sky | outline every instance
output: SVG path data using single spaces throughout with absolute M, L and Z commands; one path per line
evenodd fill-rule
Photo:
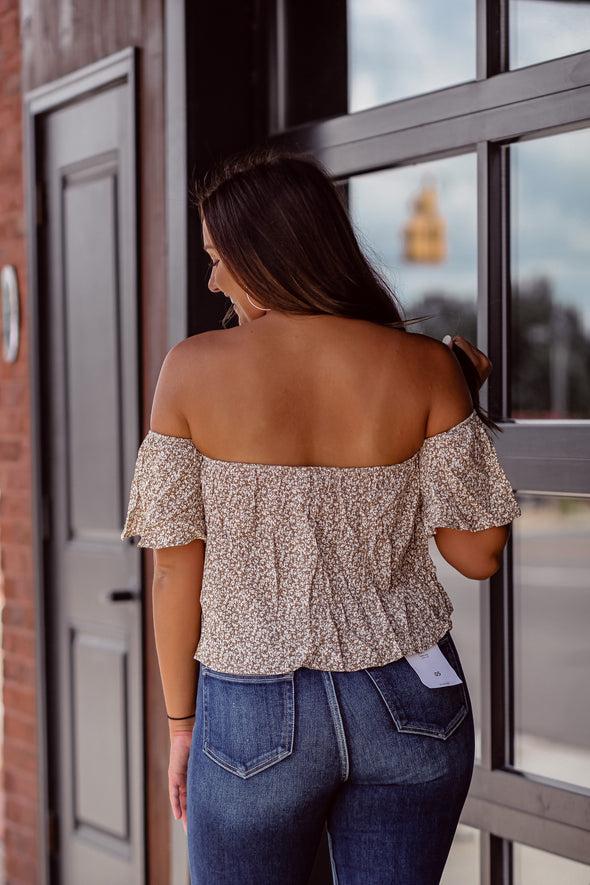
M 476 299 L 476 156 L 464 155 L 424 164 L 360 176 L 351 181 L 351 213 L 360 233 L 377 255 L 406 305 L 429 290 L 444 289 L 458 298 Z M 524 282 L 539 276 L 549 276 L 553 282 L 555 296 L 561 303 L 575 305 L 590 332 L 590 128 L 523 142 L 511 147 L 511 215 L 513 280 Z M 474 78 L 475 69 L 475 0 L 349 0 L 350 112 Z M 590 4 L 548 0 L 510 0 L 512 66 L 529 64 L 590 47 Z M 442 265 L 418 266 L 404 262 L 401 253 L 401 231 L 411 212 L 411 202 L 427 177 L 434 177 L 448 234 L 448 258 Z

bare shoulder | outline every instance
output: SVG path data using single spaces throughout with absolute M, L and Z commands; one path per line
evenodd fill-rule
M 191 436 L 187 404 L 194 401 L 196 391 L 207 389 L 209 379 L 215 375 L 219 359 L 220 352 L 226 349 L 226 337 L 229 331 L 222 330 L 201 333 L 190 337 L 175 345 L 168 353 L 163 362 L 153 400 L 150 425 L 153 430 L 164 434 L 187 437 Z
M 422 334 L 408 333 L 406 337 L 406 347 L 410 364 L 424 385 L 428 400 L 428 415 L 426 435 L 430 436 L 447 430 L 466 418 L 473 409 L 471 398 L 463 373 L 457 360 L 452 351 L 441 342 Z

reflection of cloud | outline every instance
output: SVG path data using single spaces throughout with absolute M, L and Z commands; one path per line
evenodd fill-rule
M 444 290 L 458 297 L 476 300 L 476 250 L 477 246 L 476 193 L 476 158 L 472 153 L 448 159 L 359 176 L 350 181 L 350 203 L 353 220 L 363 239 L 376 254 L 383 270 L 399 293 L 403 302 L 407 304 L 420 298 L 427 292 Z M 422 187 L 425 177 L 432 177 L 436 184 L 439 200 L 439 207 L 447 227 L 448 258 L 444 263 L 432 266 L 406 264 L 402 258 L 402 230 L 411 210 L 412 200 Z
M 590 17 L 590 3 L 574 2 L 543 0 L 510 0 L 510 59 L 512 67 L 522 67 L 549 59 L 589 49 Z
M 350 184 L 352 213 L 367 242 L 383 260 L 386 272 L 407 302 L 426 292 L 442 288 L 467 298 L 476 297 L 476 207 L 475 158 L 471 155 L 359 177 Z M 557 301 L 579 308 L 590 330 L 590 280 L 589 241 L 590 220 L 589 129 L 519 143 L 512 147 L 512 271 L 516 281 L 543 276 L 551 277 Z M 351 110 L 356 110 L 468 80 L 474 77 L 475 21 L 473 0 L 454 0 L 452 14 L 444 0 L 413 0 L 403 3 L 390 0 L 348 0 L 349 24 Z M 522 65 L 589 48 L 590 2 L 568 2 L 564 0 L 510 0 L 511 25 L 512 63 Z M 400 232 L 407 217 L 409 199 L 419 190 L 425 172 L 435 174 L 448 234 L 448 261 L 437 267 L 408 266 L 400 257 Z
M 353 219 L 364 240 L 377 255 L 385 272 L 405 303 L 418 299 L 426 292 L 444 290 L 464 298 L 475 298 L 477 231 L 476 206 L 476 159 L 472 153 L 456 157 L 359 176 L 350 182 L 350 200 Z M 512 271 L 515 282 L 543 276 L 551 279 L 557 301 L 575 306 L 584 315 L 586 328 L 590 328 L 590 269 L 588 232 L 590 228 L 590 178 L 587 172 L 587 158 L 590 154 L 590 130 L 581 130 L 520 143 L 512 147 Z M 436 181 L 441 212 L 447 225 L 448 259 L 441 266 L 409 265 L 401 257 L 401 231 L 409 215 L 411 200 L 420 189 L 426 175 L 432 175 Z
M 475 5 L 472 0 L 453 0 L 453 14 L 449 15 L 448 6 L 440 0 L 415 0 L 405 3 L 392 2 L 392 0 L 349 0 L 349 28 L 350 110 L 354 111 L 472 79 L 475 75 Z
M 349 111 L 355 111 L 474 79 L 475 75 L 475 3 L 471 0 L 454 0 L 451 14 L 445 0 L 413 0 L 403 3 L 390 0 L 348 0 L 349 35 Z M 510 44 L 511 66 L 518 67 L 589 49 L 590 3 L 546 0 L 510 0 Z
M 590 154 L 590 130 L 579 130 L 542 139 L 519 143 L 511 148 L 512 176 L 512 270 L 514 279 L 521 282 L 527 278 L 545 276 L 551 279 L 556 300 L 564 304 L 572 304 L 579 309 L 585 318 L 586 327 L 590 328 L 590 249 L 589 245 L 590 215 L 590 177 L 588 173 L 588 158 Z

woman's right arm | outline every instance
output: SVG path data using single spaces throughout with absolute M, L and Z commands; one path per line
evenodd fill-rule
M 494 574 L 501 565 L 503 551 L 510 533 L 510 524 L 473 532 L 443 527 L 438 528 L 435 535 L 435 542 L 444 559 L 466 577 L 476 580 L 483 580 Z M 427 424 L 427 437 L 442 433 L 469 416 L 473 408 L 471 397 L 462 371 L 456 358 L 449 349 L 436 343 L 433 349 L 433 371 L 431 385 L 431 404 Z M 466 349 L 461 338 L 462 350 Z
M 504 525 L 487 529 L 477 532 L 464 531 L 443 527 L 437 529 L 435 536 L 435 542 L 443 558 L 467 578 L 478 580 L 484 580 L 492 576 L 499 569 L 502 559 L 502 553 L 509 537 L 510 525 Z

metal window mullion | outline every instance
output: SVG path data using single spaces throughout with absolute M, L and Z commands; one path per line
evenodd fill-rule
M 270 134 L 283 132 L 287 127 L 287 88 L 288 66 L 288 49 L 286 0 L 276 0 L 272 5 L 272 17 L 270 25 L 269 46 L 269 115 L 268 125 Z
M 496 417 L 508 415 L 509 323 L 509 183 L 506 152 L 502 146 L 485 141 L 477 144 L 478 182 L 478 346 L 490 355 L 494 368 L 491 378 L 482 392 L 482 404 Z M 481 770 L 489 773 L 510 763 L 513 755 L 513 651 L 511 554 L 509 549 L 504 553 L 503 567 L 497 575 L 481 585 L 481 626 L 482 755 Z M 512 885 L 512 844 L 483 829 L 481 836 L 480 863 L 481 885 Z
M 480 845 L 481 863 L 481 874 L 480 885 L 512 885 L 513 881 L 512 848 L 512 843 L 487 832 L 482 832 Z
M 507 24 L 508 12 L 507 5 L 509 0 L 476 0 L 476 80 L 484 80 L 490 77 L 508 70 L 508 33 Z
M 501 418 L 509 415 L 509 339 L 510 317 L 509 302 L 510 284 L 508 171 L 505 150 L 500 146 L 484 142 L 477 145 L 478 179 L 478 346 L 490 356 L 494 369 L 489 381 L 482 391 L 482 404 L 489 409 L 494 417 Z

